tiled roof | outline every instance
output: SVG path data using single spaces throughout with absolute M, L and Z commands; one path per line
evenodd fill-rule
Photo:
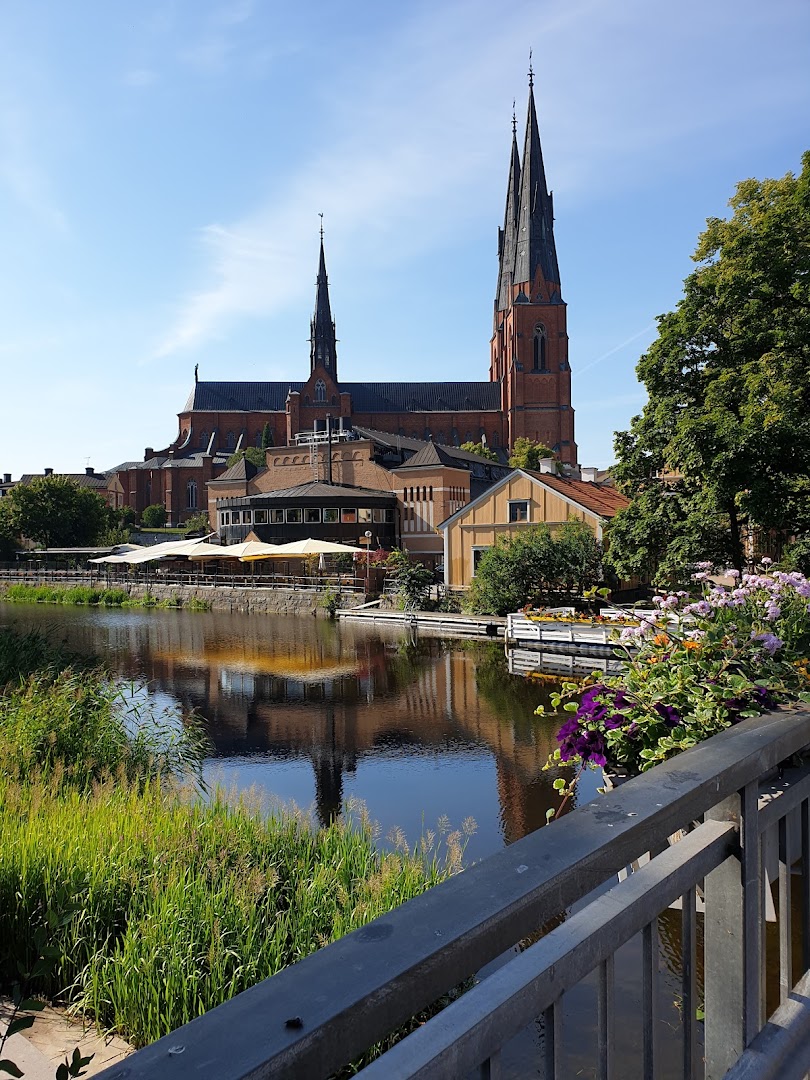
M 605 518 L 610 518 L 629 504 L 629 500 L 614 488 L 571 478 L 567 478 L 551 474 L 541 473 L 530 470 L 522 470 L 532 477 L 558 493 L 567 497 L 584 508 Z
M 351 394 L 353 411 L 357 413 L 498 411 L 501 407 L 500 385 L 492 382 L 442 383 L 414 382 L 410 383 L 340 383 L 340 389 Z M 196 382 L 183 411 L 283 412 L 289 390 L 300 392 L 305 384 L 301 382 Z

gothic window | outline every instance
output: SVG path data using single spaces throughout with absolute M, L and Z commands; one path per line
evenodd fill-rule
M 316 383 L 314 388 L 315 394 L 315 399 L 316 403 L 321 403 L 326 401 L 326 386 L 323 380 L 319 379 Z
M 546 356 L 546 332 L 545 327 L 539 323 L 535 327 L 533 339 L 533 371 L 548 371 Z
M 231 450 L 235 449 L 236 437 L 234 431 L 228 431 L 226 437 L 226 449 Z
M 199 448 L 207 448 L 210 439 L 210 435 L 208 431 L 204 430 L 200 433 L 199 440 Z
M 197 484 L 195 480 L 188 480 L 186 487 L 186 503 L 188 509 L 197 509 Z
M 491 442 L 493 447 L 499 447 L 499 435 L 497 431 L 492 434 Z

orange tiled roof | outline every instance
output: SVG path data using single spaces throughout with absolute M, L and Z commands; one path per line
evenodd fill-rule
M 605 518 L 610 518 L 629 504 L 629 499 L 612 487 L 570 478 L 563 477 L 553 474 L 541 473 L 531 470 L 523 470 L 539 482 L 561 495 L 565 496 L 585 509 Z

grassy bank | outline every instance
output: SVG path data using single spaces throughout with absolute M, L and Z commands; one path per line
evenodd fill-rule
M 26 991 L 75 1005 L 137 1046 L 148 1043 L 296 960 L 430 887 L 460 865 L 461 836 L 445 836 L 441 861 L 434 853 L 379 852 L 371 824 L 363 815 L 316 830 L 303 815 L 284 811 L 267 818 L 257 807 L 216 793 L 202 800 L 191 782 L 203 748 L 196 729 L 177 728 L 146 711 L 135 723 L 122 709 L 113 683 L 101 668 L 83 665 L 36 634 L 23 636 L 0 630 L 0 957 L 0 991 L 7 992 L 22 971 L 28 973 Z
M 117 607 L 160 608 L 166 609 L 181 608 L 200 611 L 209 610 L 209 605 L 195 597 L 184 598 L 179 594 L 160 601 L 148 593 L 141 597 L 132 596 L 123 588 L 96 586 L 70 586 L 36 585 L 20 583 L 10 585 L 2 595 L 2 599 L 14 602 L 58 604 L 88 606 Z

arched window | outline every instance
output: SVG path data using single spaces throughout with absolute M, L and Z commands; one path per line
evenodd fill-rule
M 533 341 L 533 371 L 548 371 L 546 357 L 546 332 L 545 327 L 539 323 L 535 326 Z
M 491 441 L 492 447 L 499 447 L 499 435 L 496 430 L 492 435 Z
M 262 439 L 263 435 L 261 430 L 257 430 L 255 436 L 255 446 L 261 449 L 262 443 Z
M 207 430 L 203 430 L 200 434 L 199 439 L 199 448 L 207 448 L 210 438 L 210 434 Z
M 197 509 L 197 483 L 194 479 L 187 481 L 186 490 L 186 503 L 188 509 Z
M 323 380 L 319 379 L 315 385 L 315 402 L 326 402 L 326 386 Z
M 226 449 L 233 450 L 235 446 L 236 441 L 236 437 L 234 431 L 228 431 L 226 437 Z

